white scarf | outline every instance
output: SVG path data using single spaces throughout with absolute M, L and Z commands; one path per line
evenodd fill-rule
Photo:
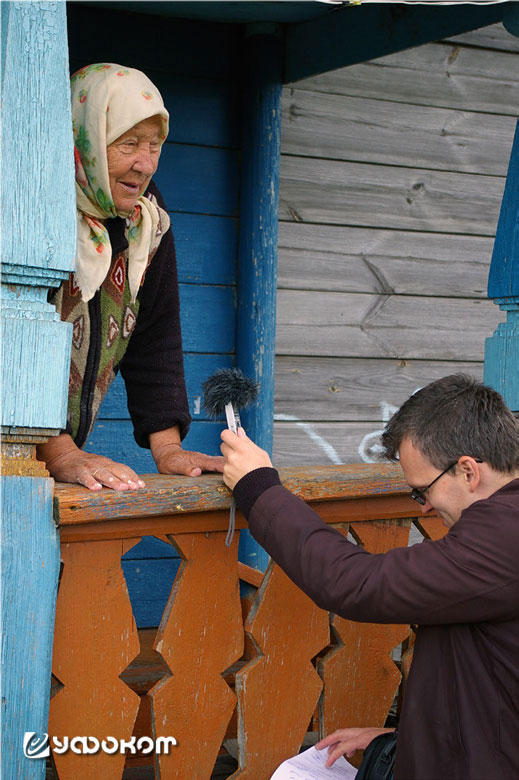
M 162 141 L 168 136 L 169 116 L 159 92 L 145 74 L 138 70 L 111 63 L 101 63 L 84 67 L 72 76 L 72 109 L 76 174 L 76 190 L 78 217 L 78 246 L 76 262 L 75 280 L 84 301 L 90 300 L 103 282 L 110 268 L 112 252 L 108 232 L 102 221 L 119 216 L 127 217 L 129 249 L 128 279 L 132 302 L 136 298 L 143 275 L 146 269 L 150 252 L 157 244 L 157 239 L 170 225 L 164 223 L 165 213 L 147 198 L 140 196 L 131 215 L 118 214 L 111 195 L 106 150 L 109 145 L 139 122 L 158 114 L 162 119 L 163 128 Z

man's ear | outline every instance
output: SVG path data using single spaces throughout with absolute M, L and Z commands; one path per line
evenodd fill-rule
M 474 492 L 479 486 L 481 479 L 480 464 L 473 458 L 469 456 L 462 456 L 458 461 L 458 467 L 462 473 L 466 484 L 470 492 Z

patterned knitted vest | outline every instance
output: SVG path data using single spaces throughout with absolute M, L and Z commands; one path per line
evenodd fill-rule
M 139 308 L 139 297 L 132 303 L 127 275 L 128 251 L 125 234 L 120 235 L 124 229 L 124 220 L 111 220 L 110 237 L 114 251 L 109 271 L 102 285 L 89 302 L 84 302 L 71 274 L 68 280 L 64 281 L 52 300 L 62 320 L 72 323 L 73 328 L 67 421 L 67 429 L 78 447 L 82 447 L 91 431 L 102 401 L 115 377 L 136 324 Z M 164 233 L 169 228 L 169 215 L 159 208 L 161 220 L 155 241 L 152 245 L 148 260 L 149 265 Z M 116 250 L 121 244 L 126 247 L 121 251 Z

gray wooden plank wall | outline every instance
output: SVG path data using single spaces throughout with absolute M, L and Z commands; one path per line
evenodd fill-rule
M 449 40 L 427 45 L 288 85 L 284 90 L 280 202 L 277 346 L 274 461 L 278 465 L 369 462 L 379 458 L 378 436 L 390 414 L 413 392 L 433 379 L 459 371 L 482 377 L 484 342 L 504 316 L 486 296 L 487 275 L 519 103 L 519 42 L 499 24 Z

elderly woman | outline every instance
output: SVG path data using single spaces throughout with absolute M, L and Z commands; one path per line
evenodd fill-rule
M 157 88 L 141 71 L 115 64 L 93 64 L 80 69 L 72 78 L 72 109 L 75 149 L 78 240 L 76 270 L 52 298 L 62 320 L 72 323 L 73 333 L 67 423 L 67 431 L 38 447 L 38 455 L 56 480 L 79 483 L 91 490 L 99 490 L 104 486 L 119 490 L 143 488 L 145 484 L 130 467 L 81 449 L 91 432 L 100 404 L 119 369 L 124 379 L 137 444 L 150 448 L 159 473 L 197 476 L 203 471 L 222 471 L 222 459 L 181 449 L 181 441 L 187 433 L 190 420 L 184 379 L 175 252 L 169 217 L 159 192 L 150 180 L 157 168 L 163 142 L 167 136 L 169 117 Z

